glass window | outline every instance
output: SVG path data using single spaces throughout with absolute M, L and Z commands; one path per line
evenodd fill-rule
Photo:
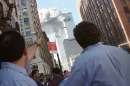
M 29 25 L 29 18 L 24 18 L 24 24 Z
M 26 6 L 26 0 L 21 0 L 21 4 L 22 6 Z
M 107 8 L 108 12 L 111 13 L 111 12 L 110 8 Z
M 130 18 L 129 16 L 128 21 L 130 24 Z
M 126 5 L 127 4 L 126 0 L 120 0 L 122 4 L 123 6 L 123 4 Z
M 29 30 L 31 28 L 26 28 L 26 30 Z
M 127 5 L 126 7 L 125 5 L 124 9 L 125 13 L 129 14 L 130 12 L 130 10 Z
M 29 18 L 24 18 L 24 22 L 29 22 Z
M 31 36 L 31 31 L 26 31 L 26 36 Z
M 28 16 L 27 12 L 23 12 L 23 16 Z

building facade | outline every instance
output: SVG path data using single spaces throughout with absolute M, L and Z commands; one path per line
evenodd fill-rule
M 51 56 L 48 50 L 47 43 L 48 39 L 47 41 L 46 34 L 43 32 L 42 31 L 41 26 L 38 13 L 37 8 L 37 4 L 36 0 L 17 0 L 16 5 L 17 6 L 18 18 L 20 27 L 20 31 L 23 36 L 24 36 L 26 43 L 26 47 L 30 47 L 34 42 L 40 38 L 42 38 L 42 45 L 38 50 L 35 56 L 37 58 L 34 58 L 31 64 L 32 66 L 37 65 L 40 72 L 45 73 L 43 74 L 48 74 L 48 73 L 49 72 L 53 65 L 52 63 Z M 45 72 L 47 71 L 48 71 L 48 72 Z
M 120 45 L 121 47 L 130 46 L 130 28 L 129 30 L 130 26 L 130 0 L 112 0 L 114 7 L 116 12 L 121 25 L 124 31 L 125 37 L 126 35 L 127 43 L 126 43 Z
M 119 21 L 118 17 L 113 4 L 112 1 L 113 0 L 81 0 L 80 3 L 81 3 L 80 8 L 80 10 L 81 16 L 84 21 L 88 21 L 93 23 L 97 25 L 100 30 L 102 34 L 102 38 L 101 40 L 109 44 L 114 45 L 119 45 L 123 43 L 126 43 L 127 41 L 123 30 L 120 22 Z
M 37 52 L 35 57 L 38 57 L 34 59 L 33 58 L 32 65 L 37 64 L 41 72 L 48 74 L 53 65 L 52 63 L 51 56 L 48 50 L 47 44 L 48 38 L 46 37 L 46 33 L 42 32 L 42 31 L 41 27 L 38 13 L 37 9 L 37 5 L 36 0 L 0 0 L 0 31 L 6 31 L 11 29 L 10 26 L 12 27 L 12 30 L 16 30 L 20 32 L 24 37 L 26 42 L 26 47 L 30 47 L 37 39 L 41 37 L 42 39 L 43 44 L 41 48 L 39 48 Z M 7 27 L 7 29 L 2 29 L 5 27 Z
M 17 13 L 16 6 L 15 2 L 17 1 L 14 0 L 0 0 L 0 27 L 6 27 L 9 29 L 11 29 L 7 27 L 11 27 L 10 26 L 13 28 L 16 28 L 13 30 L 15 30 L 19 31 L 19 27 L 17 19 Z M 8 29 L 4 29 L 0 28 L 3 30 L 1 31 L 5 31 Z
M 73 64 L 74 61 L 75 63 L 75 59 L 79 56 L 83 49 L 82 49 L 75 39 L 65 39 L 63 43 L 66 55 L 67 59 L 69 63 L 69 67 L 72 68 Z

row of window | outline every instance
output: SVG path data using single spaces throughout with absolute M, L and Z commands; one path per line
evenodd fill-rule
M 86 0 L 87 2 L 87 3 L 82 1 L 82 5 L 83 4 L 81 8 L 81 11 L 83 19 L 84 19 L 91 22 L 95 23 L 100 29 L 103 35 L 102 38 L 103 40 L 109 42 L 111 44 L 116 45 L 121 43 L 125 41 L 125 37 L 123 33 L 123 31 L 120 25 L 118 19 L 117 21 L 117 16 L 114 14 L 116 14 L 114 10 L 113 11 L 112 2 L 109 0 Z

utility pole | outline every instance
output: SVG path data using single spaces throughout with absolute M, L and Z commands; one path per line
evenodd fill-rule
M 60 59 L 58 52 L 57 55 L 59 66 L 59 67 L 62 72 L 62 67 Z

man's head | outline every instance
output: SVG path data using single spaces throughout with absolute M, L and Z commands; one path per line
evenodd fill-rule
M 74 35 L 76 40 L 82 48 L 86 48 L 87 46 L 95 44 L 99 42 L 100 40 L 100 32 L 98 28 L 97 29 L 96 25 L 93 25 L 95 24 L 88 22 L 84 21 L 80 23 L 74 28 Z
M 24 53 L 25 49 L 25 43 L 24 38 L 20 35 L 21 34 L 15 31 L 6 31 L 4 32 L 0 35 L 0 59 L 1 57 L 4 61 L 9 62 L 15 62 L 21 59 Z
M 37 80 L 39 77 L 39 70 L 35 69 L 37 70 L 33 70 L 31 74 L 31 77 L 35 80 Z
M 56 74 L 61 75 L 62 75 L 62 70 L 58 68 L 54 68 L 53 67 L 52 72 L 55 76 L 55 74 L 58 75 Z

